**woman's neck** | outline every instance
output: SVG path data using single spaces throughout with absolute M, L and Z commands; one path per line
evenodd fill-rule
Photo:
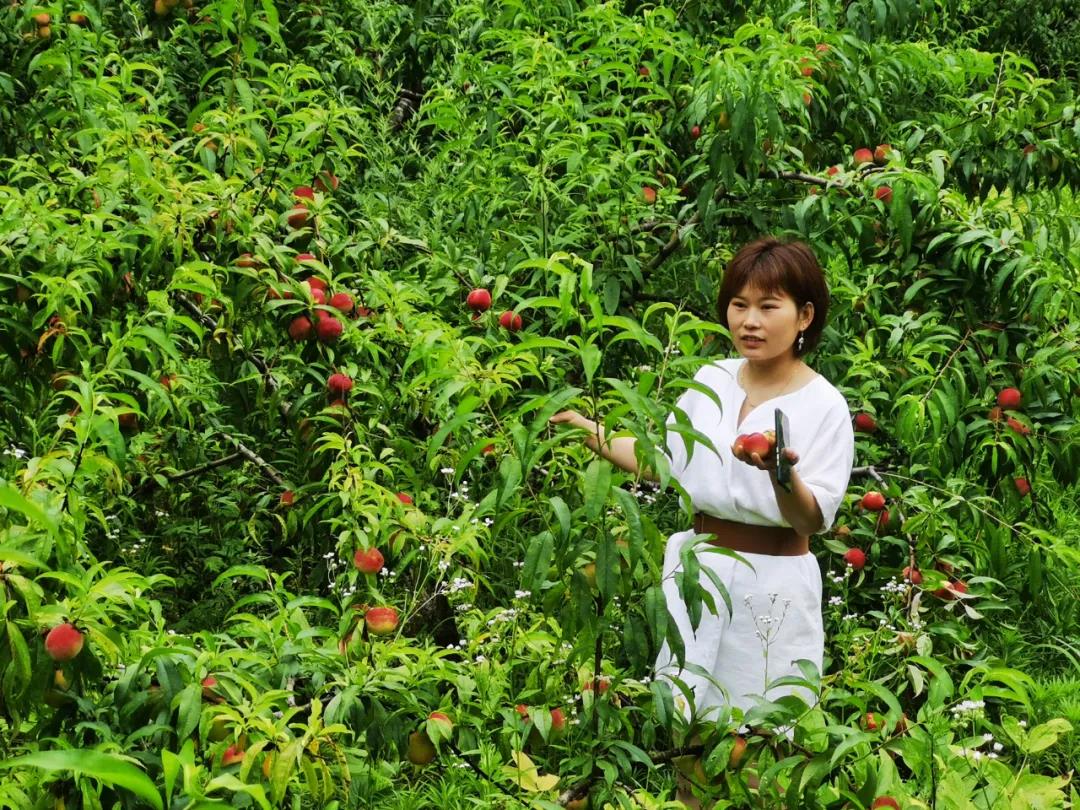
M 744 381 L 751 385 L 767 386 L 780 384 L 791 379 L 803 364 L 801 360 L 793 355 L 782 356 L 765 361 L 752 360 L 747 357 L 743 372 Z

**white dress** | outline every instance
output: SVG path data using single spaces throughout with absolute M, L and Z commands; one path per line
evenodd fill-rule
M 822 577 L 813 553 L 797 556 L 742 554 L 755 569 L 700 546 L 696 553 L 702 567 L 712 568 L 727 589 L 732 601 L 732 615 L 703 569 L 698 584 L 713 595 L 719 615 L 710 614 L 706 604 L 695 632 L 673 576 L 681 571 L 680 548 L 695 535 L 693 529 L 672 534 L 665 549 L 662 585 L 668 607 L 685 644 L 687 668 L 680 671 L 666 641 L 656 660 L 656 676 L 671 681 L 677 704 L 688 720 L 692 712 L 674 678 L 682 681 L 691 693 L 699 718 L 726 704 L 748 710 L 762 695 L 771 700 L 795 692 L 813 704 L 813 692 L 789 685 L 766 690 L 767 683 L 786 675 L 803 676 L 795 661 L 808 659 L 821 671 L 825 637 L 821 613 Z M 668 432 L 671 473 L 689 494 L 694 510 L 745 524 L 789 526 L 780 513 L 768 474 L 734 458 L 730 448 L 737 435 L 773 429 L 775 408 L 781 408 L 788 417 L 789 431 L 785 443 L 800 455 L 794 468 L 815 497 L 824 519 L 824 530 L 832 526 L 849 481 L 854 454 L 854 436 L 847 402 L 838 390 L 819 374 L 800 389 L 765 401 L 750 411 L 740 425 L 738 419 L 746 394 L 737 381 L 737 371 L 746 359 L 733 357 L 703 366 L 693 378 L 719 396 L 721 408 L 704 393 L 689 388 L 676 403 L 696 430 L 710 438 L 720 455 L 697 443 L 690 454 L 681 435 Z M 675 422 L 675 411 L 667 419 L 669 426 Z

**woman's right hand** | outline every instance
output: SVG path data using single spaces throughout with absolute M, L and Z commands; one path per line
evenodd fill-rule
M 583 440 L 587 447 L 631 474 L 639 474 L 635 453 L 636 438 L 628 436 L 618 437 L 608 442 L 602 425 L 576 411 L 566 410 L 555 414 L 548 419 L 550 424 L 565 424 L 588 431 Z M 646 473 L 645 477 L 655 481 L 652 473 Z
M 567 423 L 573 427 L 586 428 L 590 425 L 591 421 L 577 411 L 571 410 L 567 410 L 555 414 L 549 418 L 549 422 L 553 424 Z

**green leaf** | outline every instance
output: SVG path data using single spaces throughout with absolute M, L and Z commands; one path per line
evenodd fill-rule
M 189 737 L 199 725 L 202 709 L 202 688 L 200 684 L 194 683 L 189 683 L 180 694 L 178 713 L 178 735 L 181 740 Z
M 628 542 L 629 548 L 628 563 L 632 568 L 643 552 L 645 541 L 641 517 L 636 498 L 628 491 L 616 486 L 614 493 L 627 525 L 629 535 Z
M 654 643 L 658 648 L 665 638 L 669 616 L 666 606 L 666 600 L 661 586 L 654 585 L 647 589 L 645 595 L 645 614 L 648 628 Z
M 595 457 L 589 464 L 585 474 L 584 497 L 585 515 L 587 520 L 595 520 L 598 516 L 606 503 L 609 490 L 611 486 L 612 470 L 611 464 L 605 460 Z
M 55 518 L 47 513 L 37 504 L 27 499 L 16 489 L 6 483 L 0 486 L 0 508 L 16 511 L 26 516 L 31 522 L 39 524 L 47 530 L 52 536 L 58 532 L 59 525 Z
M 597 545 L 596 554 L 596 579 L 600 594 L 606 599 L 610 599 L 615 593 L 618 587 L 620 556 L 613 537 L 606 533 Z
M 1070 733 L 1073 729 L 1072 725 L 1063 718 L 1054 718 L 1033 728 L 1028 732 L 1026 742 L 1022 749 L 1025 753 L 1031 754 L 1040 752 L 1056 744 L 1061 736 Z
M 560 529 L 560 540 L 565 543 L 568 540 L 571 529 L 571 513 L 566 503 L 561 497 L 556 495 L 549 498 L 549 503 L 559 523 Z
M 588 383 L 591 386 L 596 371 L 602 359 L 602 354 L 599 349 L 595 345 L 590 343 L 582 347 L 580 354 L 584 372 Z
M 147 802 L 157 810 L 163 810 L 162 799 L 151 779 L 127 758 L 94 750 L 77 750 L 43 751 L 23 756 L 12 760 L 0 761 L 0 769 L 27 767 L 39 768 L 51 773 L 70 772 L 87 775 L 105 784 L 126 789 Z
M 627 616 L 623 631 L 623 637 L 624 653 L 631 663 L 635 665 L 645 666 L 652 663 L 649 659 L 649 648 L 643 620 L 636 612 Z
M 265 567 L 257 565 L 238 565 L 229 568 L 217 577 L 212 584 L 212 587 L 217 587 L 224 581 L 231 579 L 238 576 L 243 576 L 268 582 L 270 581 L 269 573 Z
M 648 685 L 653 697 L 653 710 L 659 724 L 666 729 L 670 729 L 674 714 L 674 696 L 668 683 L 653 678 Z
M 14 564 L 21 568 L 41 568 L 46 567 L 46 564 L 22 550 L 9 546 L 0 546 L 0 562 L 16 563 Z
M 167 749 L 163 749 L 161 753 L 162 763 L 162 767 L 165 783 L 165 795 L 166 801 L 171 801 L 176 781 L 176 780 L 182 769 L 183 763 L 179 756 Z
M 476 417 L 475 408 L 481 404 L 480 398 L 476 396 L 469 396 L 462 400 L 456 409 L 456 415 L 439 429 L 429 441 L 425 463 L 429 468 L 433 468 L 436 454 L 447 437 L 455 430 Z
M 532 540 L 526 554 L 522 575 L 523 588 L 537 594 L 541 590 L 550 565 L 553 552 L 553 538 L 550 532 L 545 531 L 535 536 Z
M 559 781 L 559 777 L 555 775 L 540 775 L 536 766 L 525 753 L 518 751 L 511 751 L 511 757 L 514 761 L 514 765 L 502 765 L 502 771 L 503 775 L 513 781 L 516 786 L 525 791 L 531 793 L 546 792 L 554 789 Z
M 697 541 L 684 543 L 680 551 L 680 559 L 682 571 L 674 576 L 678 586 L 679 595 L 685 604 L 686 610 L 690 620 L 691 628 L 696 631 L 702 618 L 702 605 L 705 594 L 699 583 L 699 578 L 701 565 L 696 550 Z
M 6 627 L 13 668 L 19 693 L 24 691 L 31 679 L 31 664 L 29 651 L 24 637 L 14 622 L 8 621 Z
M 1016 784 L 1011 792 L 1009 810 L 1029 810 L 1033 808 L 1055 808 L 1064 807 L 1064 794 L 1062 789 L 1069 783 L 1069 776 L 1053 777 L 1027 773 L 1022 773 L 1017 779 Z
M 500 462 L 499 471 L 500 483 L 496 505 L 496 510 L 500 510 L 517 490 L 521 482 L 521 466 L 519 460 L 509 455 L 505 455 Z

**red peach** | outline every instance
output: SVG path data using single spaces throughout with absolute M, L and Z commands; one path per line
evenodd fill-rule
M 868 433 L 873 432 L 878 428 L 875 420 L 870 414 L 864 413 L 858 413 L 855 417 L 854 422 L 855 430 Z
M 865 163 L 872 163 L 874 160 L 874 154 L 869 148 L 860 148 L 855 151 L 853 157 L 857 166 Z
M 766 457 L 772 448 L 768 439 L 763 433 L 751 433 L 743 440 L 743 447 L 745 454 L 749 457 L 756 453 L 763 458 Z
M 288 333 L 291 339 L 295 341 L 303 341 L 311 338 L 313 334 L 313 327 L 310 319 L 306 316 L 298 316 L 290 322 L 288 329 Z
M 374 547 L 370 549 L 360 549 L 355 552 L 353 560 L 356 568 L 364 574 L 376 574 L 384 568 L 384 557 L 380 551 Z
M 327 388 L 331 395 L 342 396 L 351 391 L 353 384 L 353 380 L 347 375 L 340 373 L 331 374 L 327 381 Z
M 869 491 L 863 497 L 861 503 L 862 507 L 870 511 L 880 512 L 884 509 L 886 500 L 882 493 L 875 491 Z
M 896 800 L 889 796 L 880 796 L 874 800 L 871 806 L 871 810 L 878 810 L 881 808 L 892 808 L 895 810 L 900 810 L 900 806 Z
M 864 567 L 867 561 L 866 554 L 861 549 L 853 548 L 846 551 L 843 557 L 846 563 L 852 566 L 855 571 L 861 571 Z
M 499 323 L 501 327 L 510 331 L 515 332 L 521 330 L 523 323 L 522 317 L 518 314 L 512 311 L 504 311 L 499 318 Z
M 215 689 L 219 683 L 213 675 L 207 675 L 201 682 L 203 700 L 210 702 L 218 703 L 222 702 L 223 698 L 216 694 Z
M 466 301 L 467 307 L 474 312 L 483 312 L 489 309 L 492 303 L 491 293 L 486 289 L 480 287 L 469 292 Z
M 72 660 L 79 655 L 84 645 L 84 636 L 72 623 L 63 623 L 51 628 L 45 639 L 45 648 L 47 653 L 54 661 L 63 662 Z
M 938 597 L 946 601 L 950 601 L 956 598 L 956 594 L 963 594 L 968 592 L 968 588 L 965 582 L 958 579 L 949 583 L 943 588 L 933 591 L 933 595 Z
M 354 302 L 352 296 L 344 292 L 338 292 L 331 296 L 329 300 L 329 305 L 344 313 L 352 312 L 354 308 Z
M 397 628 L 399 618 L 397 610 L 392 607 L 374 607 L 368 609 L 365 614 L 365 620 L 369 633 L 376 635 L 387 635 L 391 633 Z
M 292 208 L 288 214 L 287 221 L 290 227 L 298 229 L 303 227 L 307 224 L 309 216 L 309 211 L 307 207 L 303 205 L 297 205 Z
M 226 767 L 243 762 L 244 757 L 244 749 L 240 746 L 235 744 L 227 747 L 222 756 L 221 765 Z
M 997 405 L 1003 409 L 1015 410 L 1020 408 L 1022 397 L 1021 393 L 1016 387 L 1009 387 L 1000 391 L 997 397 Z
M 340 182 L 338 178 L 333 173 L 328 170 L 323 170 L 316 179 L 314 185 L 317 190 L 325 193 L 331 191 L 335 191 L 339 188 Z
M 1006 421 L 1008 427 L 1015 432 L 1021 435 L 1027 435 L 1031 433 L 1031 428 L 1021 422 L 1013 417 L 1008 417 Z
M 320 310 L 320 316 L 315 326 L 315 332 L 320 342 L 326 344 L 335 342 L 343 332 L 343 325 L 337 318 Z

